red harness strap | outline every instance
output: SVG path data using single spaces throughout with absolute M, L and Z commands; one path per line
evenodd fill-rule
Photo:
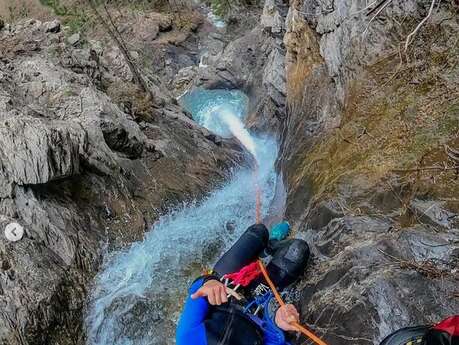
M 225 279 L 228 279 L 232 281 L 234 285 L 240 285 L 244 287 L 248 286 L 251 282 L 261 275 L 261 272 L 257 262 L 254 262 L 242 268 L 242 269 L 237 272 L 231 273 L 224 276 Z

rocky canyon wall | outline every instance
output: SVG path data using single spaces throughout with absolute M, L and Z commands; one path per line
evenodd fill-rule
M 285 48 L 287 112 L 283 136 L 283 156 L 280 163 L 288 188 L 287 218 L 294 221 L 298 236 L 308 239 L 313 245 L 315 257 L 302 282 L 301 303 L 303 320 L 317 329 L 322 336 L 331 344 L 378 344 L 381 339 L 396 329 L 410 325 L 434 323 L 458 311 L 457 285 L 458 273 L 458 205 L 457 159 L 447 155 L 449 149 L 458 147 L 459 112 L 457 107 L 458 73 L 457 60 L 459 28 L 457 10 L 452 3 L 438 4 L 431 18 L 417 34 L 406 51 L 404 47 L 406 37 L 427 14 L 431 2 L 411 1 L 381 2 L 382 10 L 364 1 L 292 1 L 286 21 Z M 440 168 L 423 170 L 427 166 Z
M 161 92 L 157 79 L 148 80 L 157 96 L 151 105 L 132 83 L 132 77 L 117 48 L 98 41 L 84 42 L 82 37 L 65 35 L 59 21 L 43 22 L 35 20 L 26 20 L 13 24 L 8 24 L 0 30 L 0 221 L 2 232 L 0 239 L 0 345 L 30 344 L 83 344 L 82 313 L 91 279 L 99 267 L 102 254 L 109 248 L 120 247 L 142 238 L 144 233 L 158 217 L 178 202 L 200 198 L 225 179 L 230 169 L 243 159 L 241 150 L 235 142 L 218 138 L 196 125 L 173 101 L 165 88 Z M 8 242 L 2 231 L 8 223 L 19 223 L 26 231 L 19 242 Z

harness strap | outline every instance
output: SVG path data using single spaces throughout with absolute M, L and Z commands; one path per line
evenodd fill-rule
M 244 287 L 248 286 L 252 281 L 261 275 L 261 272 L 257 263 L 258 262 L 254 262 L 244 267 L 240 270 L 236 272 L 229 274 L 224 275 L 223 279 L 228 279 L 232 281 L 234 285 L 240 285 Z

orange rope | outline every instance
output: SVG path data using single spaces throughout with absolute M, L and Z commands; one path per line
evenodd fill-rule
M 258 184 L 258 165 L 256 165 L 254 171 L 254 179 L 256 198 L 256 223 L 259 224 L 262 222 L 261 217 L 261 192 L 260 187 Z
M 258 260 L 258 264 L 263 275 L 274 295 L 276 299 L 281 306 L 285 306 L 285 303 L 271 280 L 263 263 L 261 260 Z M 305 327 L 295 321 L 291 323 L 296 329 L 307 337 L 314 341 L 316 344 L 321 345 L 327 345 L 326 343 Z
M 258 184 L 258 165 L 256 165 L 253 174 L 256 193 L 256 223 L 259 224 L 261 223 L 261 192 L 260 188 Z M 273 293 L 276 299 L 281 306 L 286 305 L 270 278 L 264 265 L 261 260 L 258 260 L 258 264 L 263 275 L 265 279 Z M 327 345 L 326 343 L 305 327 L 297 322 L 290 323 L 300 332 L 307 337 L 312 340 L 319 345 Z

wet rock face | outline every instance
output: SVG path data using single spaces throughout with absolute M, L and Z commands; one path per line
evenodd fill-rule
M 369 217 L 344 216 L 335 218 L 326 226 L 317 231 L 309 230 L 303 233 L 313 244 L 314 262 L 306 273 L 306 277 L 300 285 L 302 292 L 300 303 L 305 322 L 314 325 L 328 342 L 339 344 L 377 344 L 387 335 L 396 329 L 407 325 L 429 324 L 456 312 L 459 305 L 459 301 L 451 297 L 457 283 L 457 253 L 455 253 L 453 241 L 458 235 L 457 231 L 449 234 L 432 234 L 430 229 L 419 226 L 398 232 L 394 231 L 390 221 Z
M 79 174 L 80 170 L 80 157 L 86 149 L 88 145 L 86 132 L 76 122 L 74 125 L 58 121 L 47 123 L 34 118 L 25 117 L 21 118 L 11 118 L 3 121 L 0 130 L 0 140 L 2 163 L 2 181 L 5 185 L 2 197 L 10 197 L 14 185 L 26 185 L 41 184 Z
M 457 19 L 451 20 L 451 6 L 439 7 L 410 49 L 404 66 L 408 66 L 415 55 L 423 72 L 419 74 L 410 69 L 400 75 L 393 72 L 400 64 L 400 60 L 391 58 L 408 35 L 426 14 L 427 8 L 421 3 L 413 1 L 394 1 L 369 25 L 374 12 L 367 15 L 369 2 L 347 0 L 333 1 L 292 1 L 285 23 L 285 55 L 287 102 L 288 112 L 284 127 L 280 164 L 287 186 L 287 216 L 297 230 L 297 236 L 306 239 L 312 246 L 314 260 L 298 286 L 302 320 L 313 327 L 329 344 L 378 344 L 385 336 L 402 327 L 434 323 L 449 315 L 457 313 L 459 301 L 457 297 L 459 238 L 457 218 L 459 211 L 457 201 L 447 202 L 457 190 L 454 174 L 419 173 L 400 173 L 388 167 L 389 157 L 401 166 L 408 161 L 413 166 L 431 164 L 456 164 L 446 158 L 438 159 L 444 150 L 444 145 L 434 137 L 425 140 L 421 146 L 392 142 L 390 136 L 400 130 L 397 126 L 385 131 L 384 122 L 375 119 L 391 119 L 388 109 L 393 109 L 395 117 L 409 112 L 413 104 L 421 104 L 426 96 L 423 91 L 406 85 L 429 84 L 428 95 L 449 93 L 442 86 L 457 88 L 456 69 L 438 69 L 430 52 L 442 51 L 446 60 L 458 54 L 449 41 L 449 35 L 459 29 Z M 429 75 L 430 68 L 443 75 L 441 83 L 425 79 L 412 82 L 414 75 Z M 442 141 L 457 148 L 457 140 L 446 130 Z M 383 89 L 381 96 L 387 100 L 386 107 L 377 108 L 373 103 L 378 94 Z M 396 97 L 406 92 L 411 96 L 403 98 L 403 107 L 394 106 Z M 430 128 L 423 127 L 409 133 L 413 137 L 430 132 Z M 401 149 L 394 154 L 387 150 L 388 144 L 397 146 Z M 379 142 L 378 147 L 368 149 L 363 142 Z M 454 109 L 457 102 L 451 98 L 444 102 Z M 347 126 L 355 128 L 353 136 L 343 129 Z M 366 128 L 379 128 L 378 137 Z M 378 156 L 376 165 L 372 167 L 373 153 Z M 302 338 L 296 340 L 297 345 L 308 343 Z M 404 25 L 396 24 L 400 17 L 405 18 Z M 367 119 L 363 127 L 357 119 Z M 406 161 L 402 153 L 412 158 Z M 425 101 L 432 105 L 432 97 Z M 363 93 L 354 92 L 363 87 Z
M 98 268 L 103 248 L 121 246 L 142 238 L 144 233 L 159 216 L 179 201 L 199 197 L 213 188 L 212 181 L 222 181 L 229 168 L 242 161 L 239 146 L 230 140 L 212 137 L 200 128 L 152 82 L 154 90 L 164 106 L 144 104 L 137 105 L 143 116 L 127 113 L 118 106 L 119 99 L 106 93 L 107 87 L 130 87 L 132 83 L 125 71 L 105 64 L 104 52 L 113 50 L 95 42 L 89 47 L 79 43 L 75 46 L 67 42 L 58 22 L 42 23 L 33 19 L 5 27 L 0 34 L 0 188 L 0 344 L 83 344 L 82 313 L 90 281 Z M 2 231 L 12 222 L 21 224 L 25 232 L 23 238 L 17 242 L 9 242 Z M 157 24 L 160 30 L 167 30 L 167 22 Z
M 287 14 L 288 6 L 282 1 L 268 1 L 264 7 L 261 23 L 254 26 L 259 20 L 258 14 L 248 22 L 252 24 L 248 29 L 243 27 L 229 28 L 227 32 L 211 31 L 203 41 L 207 44 L 207 49 L 203 56 L 200 66 L 187 67 L 180 70 L 174 84 L 177 94 L 188 88 L 199 87 L 218 89 L 241 89 L 250 97 L 250 107 L 247 123 L 253 130 L 276 135 L 280 132 L 280 126 L 285 116 L 286 96 L 286 87 L 284 57 L 285 51 L 282 39 L 285 31 L 284 24 L 284 19 Z

